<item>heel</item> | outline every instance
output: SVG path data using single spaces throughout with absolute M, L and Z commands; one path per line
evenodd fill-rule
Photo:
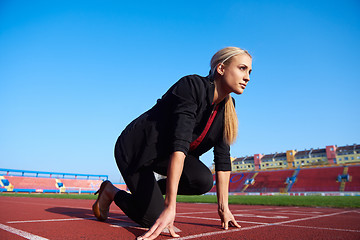
M 110 205 L 112 201 L 109 201 L 107 198 L 106 193 L 105 196 L 105 204 L 103 199 L 102 201 L 102 206 L 100 206 L 99 202 L 102 197 L 102 199 L 104 198 L 103 193 L 108 183 L 112 184 L 111 183 L 110 181 L 106 180 L 101 184 L 99 189 L 93 194 L 96 195 L 98 194 L 97 200 L 95 202 L 92 207 L 93 212 L 96 218 L 100 221 L 104 221 L 108 218 Z
M 107 182 L 111 182 L 107 180 L 103 182 L 102 182 L 99 188 L 94 194 L 95 195 L 99 194 L 105 186 L 107 183 Z

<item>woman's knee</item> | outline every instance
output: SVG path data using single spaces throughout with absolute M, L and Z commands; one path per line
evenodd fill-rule
M 188 155 L 185 160 L 183 172 L 180 180 L 179 189 L 179 193 L 187 195 L 200 195 L 209 192 L 213 186 L 213 176 L 211 172 L 208 167 L 199 160 L 199 158 L 191 155 Z
M 213 176 L 210 171 L 207 173 L 202 175 L 200 179 L 198 185 L 199 183 L 199 190 L 200 194 L 203 194 L 208 192 L 212 189 L 213 185 Z

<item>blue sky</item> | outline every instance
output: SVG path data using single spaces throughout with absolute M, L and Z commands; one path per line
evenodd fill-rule
M 359 113 L 360 65 L 360 1 L 155 1 L 39 1 L 0 0 L 0 167 L 17 169 L 96 174 L 108 174 L 113 181 L 118 181 L 120 177 L 113 156 L 113 147 L 118 136 L 128 123 L 153 105 L 172 84 L 184 75 L 193 74 L 207 75 L 210 59 L 217 50 L 227 46 L 237 46 L 248 50 L 253 56 L 253 71 L 251 81 L 243 95 L 235 96 L 239 121 L 239 136 L 231 151 L 233 157 L 313 148 L 360 143 Z M 201 158 L 209 167 L 212 162 L 212 151 Z

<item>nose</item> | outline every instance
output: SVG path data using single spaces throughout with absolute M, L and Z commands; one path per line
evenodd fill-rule
M 247 84 L 250 80 L 250 73 L 248 72 L 244 75 L 244 79 L 243 79 Z

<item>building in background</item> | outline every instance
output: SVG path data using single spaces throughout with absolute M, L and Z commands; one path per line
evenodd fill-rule
M 235 158 L 231 158 L 232 164 L 232 172 L 252 171 L 267 170 L 285 169 L 320 166 L 343 165 L 360 163 L 360 145 L 354 144 L 355 145 L 341 146 L 331 145 L 324 148 L 305 150 L 300 151 L 294 150 L 290 150 L 281 153 L 267 154 L 255 154 L 252 156 L 248 156 Z

